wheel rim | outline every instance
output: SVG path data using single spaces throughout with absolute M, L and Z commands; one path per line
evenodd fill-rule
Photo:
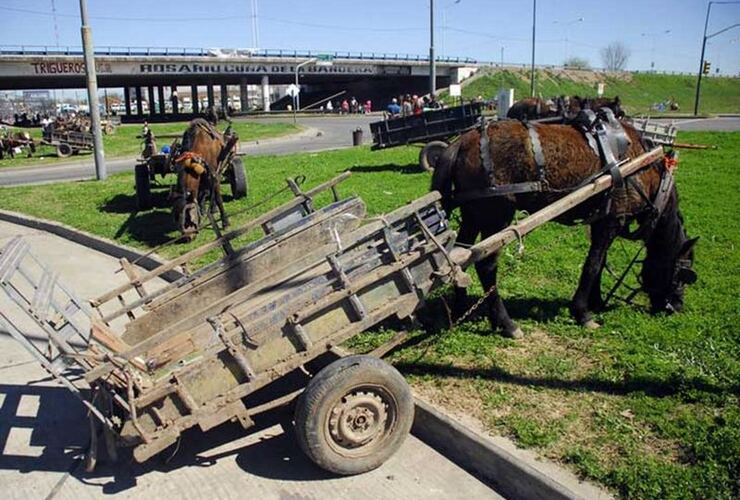
M 396 425 L 397 417 L 397 405 L 395 399 L 388 390 L 379 386 L 365 386 L 352 390 L 336 401 L 329 411 L 327 420 L 328 442 L 333 450 L 344 456 L 353 457 L 369 455 L 382 446 L 392 433 Z

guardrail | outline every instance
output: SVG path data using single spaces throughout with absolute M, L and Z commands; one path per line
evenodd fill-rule
M 192 56 L 215 57 L 269 57 L 306 58 L 326 56 L 339 59 L 382 60 L 380 61 L 429 61 L 429 57 L 424 55 L 394 53 L 339 51 L 293 50 L 277 49 L 209 49 L 190 47 L 166 47 L 162 48 L 148 47 L 97 46 L 95 50 L 95 55 L 102 56 Z M 13 45 L 0 45 L 0 55 L 70 55 L 79 56 L 83 54 L 81 47 L 77 46 Z M 436 62 L 475 64 L 477 60 L 467 57 L 435 57 Z

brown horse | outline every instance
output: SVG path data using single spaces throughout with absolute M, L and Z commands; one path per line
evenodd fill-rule
M 177 184 L 173 189 L 170 199 L 173 205 L 173 215 L 186 240 L 193 240 L 201 226 L 201 218 L 207 201 L 212 214 L 218 206 L 223 227 L 227 227 L 229 223 L 222 200 L 219 166 L 225 154 L 227 145 L 222 135 L 210 124 L 200 117 L 191 121 L 188 128 L 184 133 L 179 151 L 174 163 L 178 178 Z
M 473 244 L 479 234 L 484 238 L 501 230 L 511 222 L 517 209 L 533 212 L 544 207 L 602 171 L 602 160 L 591 148 L 581 131 L 569 125 L 532 125 L 538 134 L 545 165 L 541 171 L 534 157 L 531 137 L 525 124 L 518 121 L 505 120 L 491 123 L 486 129 L 493 173 L 487 175 L 481 157 L 481 128 L 464 134 L 443 153 L 434 172 L 431 189 L 441 192 L 447 213 L 459 204 L 462 221 L 457 242 L 468 245 Z M 618 235 L 625 235 L 631 221 L 649 224 L 639 237 L 646 241 L 647 253 L 641 272 L 642 286 L 649 295 L 653 311 L 678 311 L 682 308 L 684 287 L 696 279 L 692 269 L 694 239 L 687 238 L 678 206 L 678 194 L 671 183 L 665 205 L 656 218 L 653 204 L 666 171 L 663 162 L 656 162 L 637 173 L 622 187 L 602 196 L 595 197 L 567 212 L 559 221 L 565 223 L 591 223 L 591 244 L 571 306 L 571 312 L 579 323 L 589 327 L 599 326 L 592 319 L 592 312 L 603 307 L 600 284 L 608 248 Z M 501 327 L 506 336 L 519 337 L 522 333 L 509 316 L 496 287 L 498 252 L 475 265 L 484 290 L 493 290 L 487 301 L 488 314 L 493 328 Z M 496 187 L 540 180 L 547 188 L 541 191 L 493 196 L 465 196 L 488 188 L 491 179 Z M 634 158 L 647 150 L 634 128 L 624 125 L 630 144 L 625 156 Z M 464 289 L 458 289 L 456 306 L 459 310 L 465 298 Z
M 27 156 L 30 158 L 36 151 L 36 146 L 34 140 L 28 132 L 23 131 L 0 133 L 0 159 L 3 159 L 6 154 L 11 158 L 15 158 L 15 148 L 27 149 Z

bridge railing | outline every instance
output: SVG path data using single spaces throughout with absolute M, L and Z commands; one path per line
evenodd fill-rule
M 270 49 L 211 49 L 191 47 L 135 47 L 113 46 L 97 46 L 94 53 L 99 56 L 205 56 L 225 58 L 232 57 L 307 58 L 323 56 L 329 56 L 339 59 L 347 59 L 414 62 L 420 62 L 429 61 L 429 57 L 424 55 L 362 51 L 326 51 L 304 50 Z M 30 56 L 49 55 L 82 56 L 82 47 L 76 46 L 18 45 L 0 45 L 0 55 L 26 55 Z M 436 62 L 474 64 L 478 62 L 474 59 L 467 57 L 445 57 L 435 57 Z

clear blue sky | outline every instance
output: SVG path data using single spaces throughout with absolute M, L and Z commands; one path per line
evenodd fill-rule
M 628 64 L 630 69 L 648 69 L 654 55 L 657 70 L 696 72 L 707 2 L 703 0 L 540 0 L 538 4 L 537 63 L 561 64 L 567 55 L 584 57 L 594 66 L 601 66 L 599 48 L 616 40 L 624 42 L 633 52 Z M 429 0 L 258 0 L 259 47 L 266 48 L 367 51 L 424 54 L 428 52 Z M 94 39 L 97 45 L 171 47 L 252 47 L 250 0 L 88 0 Z M 530 50 L 532 0 L 436 0 L 436 45 L 438 54 L 469 56 L 481 60 L 499 60 L 501 47 L 505 47 L 505 62 L 529 62 Z M 51 0 L 0 0 L 0 45 L 57 45 Z M 740 27 L 711 39 L 706 57 L 725 74 L 740 74 Z M 59 45 L 80 45 L 78 0 L 54 0 Z M 709 33 L 714 32 L 740 21 L 739 5 L 713 5 Z

